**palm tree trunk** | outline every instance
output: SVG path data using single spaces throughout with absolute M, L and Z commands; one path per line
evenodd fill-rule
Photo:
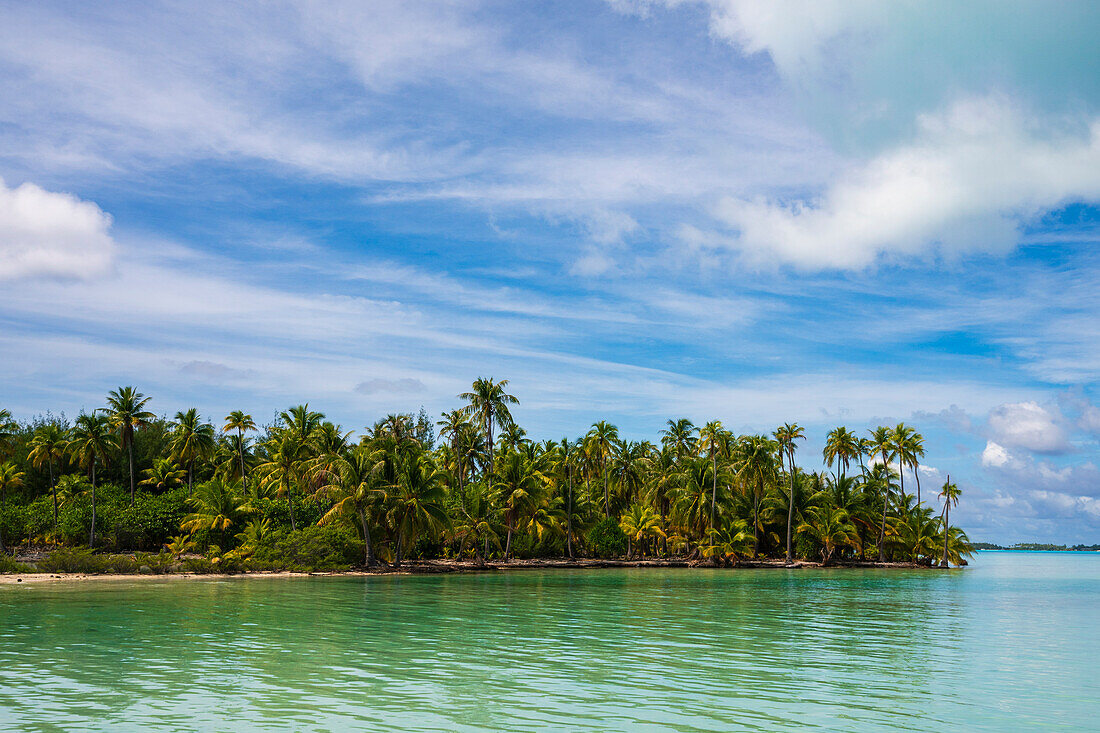
M 885 525 L 887 512 L 889 493 L 889 465 L 885 451 L 881 452 L 885 471 L 884 503 L 878 543 L 878 547 L 879 555 L 878 560 L 880 563 L 885 561 L 884 548 Z
M 53 505 L 53 521 L 54 539 L 56 544 L 56 539 L 58 524 L 58 503 L 56 487 L 56 483 L 54 479 L 53 461 L 51 459 L 48 463 L 49 469 L 51 490 Z
M 514 520 L 511 515 L 511 511 L 509 511 L 506 545 L 504 558 L 507 562 L 511 559 L 511 550 L 514 525 Z
M 243 448 L 243 431 L 238 427 L 238 434 L 239 442 L 238 440 L 239 455 L 242 474 L 242 485 L 245 492 L 248 489 L 246 471 Z
M 94 548 L 96 515 L 96 478 L 95 463 L 93 458 L 91 471 L 92 483 L 92 487 L 91 504 L 92 512 L 89 542 L 89 549 Z
M 761 479 L 760 490 L 754 498 L 754 544 L 753 555 L 754 559 L 758 559 L 759 543 L 759 519 L 758 521 L 760 496 L 763 492 L 763 483 Z
M 359 512 L 365 543 L 365 563 L 368 568 L 374 565 L 374 559 L 370 533 L 369 528 L 364 510 L 360 507 Z
M 917 490 L 918 508 L 921 504 L 921 493 L 918 468 L 915 463 L 913 466 L 914 477 L 916 481 Z
M 403 541 L 402 533 L 399 529 L 396 535 L 395 550 L 395 560 L 394 567 L 400 567 L 402 563 L 402 549 Z
M 192 494 L 193 484 L 193 464 L 194 460 L 193 458 L 188 461 L 188 486 L 189 498 Z
M 483 560 L 487 561 L 489 556 L 489 536 L 487 532 L 484 539 L 484 545 Z
M 795 476 L 793 464 L 793 450 L 789 456 L 790 476 L 791 489 L 789 496 L 788 518 L 786 540 L 786 563 L 790 565 L 793 561 L 792 544 L 793 503 L 795 488 Z
M 288 482 L 286 489 L 289 507 L 289 511 L 292 527 L 292 531 L 296 531 L 296 525 L 292 490 Z
M 135 481 L 133 459 L 133 438 L 131 433 L 127 440 L 129 467 L 130 489 L 130 504 L 133 508 L 135 499 Z
M 715 527 L 716 495 L 717 478 L 716 463 L 716 452 L 712 451 L 712 498 L 710 512 L 710 527 L 713 531 Z
M 943 553 L 940 565 L 941 568 L 945 568 L 949 567 L 948 558 L 949 524 L 949 515 L 950 499 L 947 498 L 944 509 L 944 542 Z
M 610 518 L 609 494 L 607 478 L 606 457 L 602 463 L 601 469 L 603 474 L 603 483 L 605 503 L 605 513 L 607 518 Z
M 572 491 L 571 470 L 567 463 L 566 469 L 567 475 L 568 494 L 567 503 L 567 554 L 570 559 L 574 558 L 572 539 L 572 520 L 573 502 Z

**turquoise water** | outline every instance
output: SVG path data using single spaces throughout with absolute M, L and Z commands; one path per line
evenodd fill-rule
M 1100 633 L 1100 554 L 980 553 L 970 568 L 953 572 L 850 570 L 649 570 L 531 571 L 464 576 L 199 580 L 112 580 L 0 586 L 0 728 L 32 730 L 347 730 L 808 730 L 1096 730 L 1100 725 Z

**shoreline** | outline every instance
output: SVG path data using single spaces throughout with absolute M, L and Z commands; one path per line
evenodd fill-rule
M 788 565 L 782 560 L 760 559 L 725 565 L 679 559 L 627 560 L 580 559 L 539 559 L 481 563 L 471 561 L 435 560 L 407 562 L 400 568 L 385 566 L 372 569 L 359 568 L 340 571 L 318 572 L 274 571 L 251 571 L 236 573 L 205 573 L 183 572 L 159 573 L 60 573 L 56 572 L 8 573 L 0 574 L 0 585 L 65 581 L 132 580 L 180 580 L 213 579 L 339 577 L 358 577 L 402 575 L 472 574 L 532 570 L 585 570 L 641 568 L 700 570 L 774 570 L 831 569 L 848 570 L 871 569 L 918 570 L 941 570 L 936 566 L 895 562 L 858 562 L 832 563 L 824 567 L 820 562 L 800 561 Z

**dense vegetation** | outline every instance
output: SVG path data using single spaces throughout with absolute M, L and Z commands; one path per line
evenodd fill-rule
M 908 426 L 881 427 L 862 438 L 842 426 L 829 432 L 823 458 L 827 470 L 809 471 L 796 465 L 804 429 L 787 423 L 769 435 L 733 435 L 717 421 L 698 427 L 686 419 L 670 420 L 657 443 L 622 441 L 615 426 L 601 420 L 580 438 L 534 443 L 511 418 L 507 380 L 477 379 L 459 407 L 433 422 L 428 415 L 390 414 L 373 425 L 357 440 L 305 404 L 290 408 L 262 429 L 243 411 L 230 412 L 219 427 L 204 421 L 195 409 L 178 412 L 170 421 L 148 411 L 149 399 L 129 386 L 110 393 L 103 408 L 70 421 L 50 415 L 19 424 L 3 409 L 0 416 L 0 544 L 57 547 L 39 569 L 129 572 L 204 571 L 264 568 L 337 569 L 359 564 L 399 566 L 410 558 L 504 559 L 542 557 L 685 557 L 721 565 L 759 556 L 832 562 L 859 560 L 959 563 L 972 550 L 964 532 L 949 521 L 960 490 L 948 481 L 939 492 L 939 512 L 921 500 L 918 467 L 924 452 L 922 437 Z M 0 554 L 0 571 L 19 569 L 10 557 Z M 911 475 L 917 494 L 905 493 L 906 472 Z

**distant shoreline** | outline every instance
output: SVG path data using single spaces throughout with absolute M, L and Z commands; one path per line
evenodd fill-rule
M 784 561 L 767 559 L 747 560 L 727 566 L 676 559 L 626 560 L 579 559 L 575 560 L 521 560 L 481 563 L 462 561 L 435 560 L 407 562 L 400 567 L 384 566 L 369 570 L 364 568 L 326 572 L 254 571 L 236 573 L 196 573 L 192 572 L 146 573 L 77 573 L 41 572 L 0 574 L 0 585 L 72 580 L 81 581 L 89 580 L 136 579 L 148 580 L 165 579 L 293 578 L 298 577 L 363 577 L 367 576 L 468 574 L 548 569 L 575 570 L 647 568 L 665 569 L 670 568 L 702 570 L 738 570 L 861 569 L 938 570 L 942 568 L 922 564 L 891 562 L 835 562 L 823 567 L 821 563 L 804 561 L 786 565 Z

